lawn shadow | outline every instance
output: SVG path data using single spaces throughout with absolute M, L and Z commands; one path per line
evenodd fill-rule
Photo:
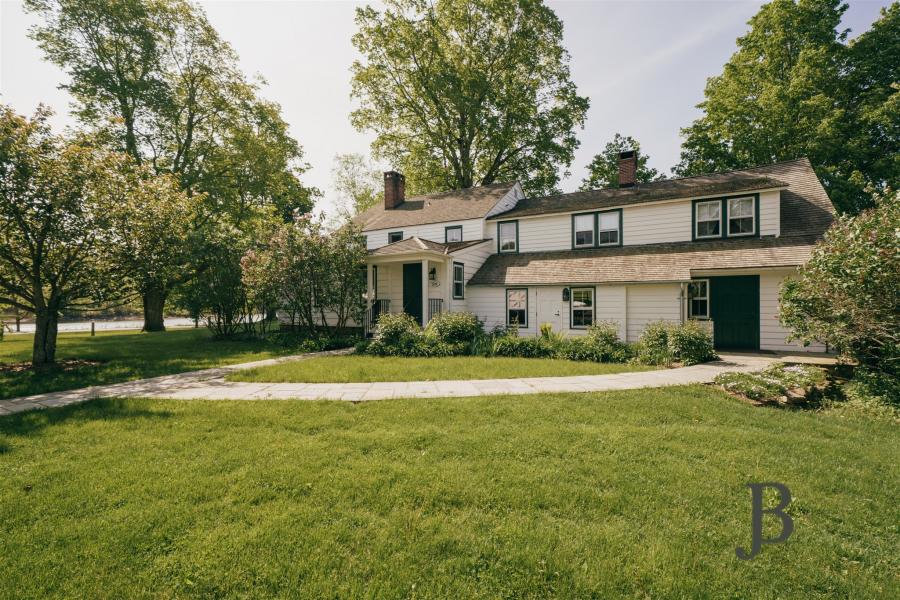
M 10 436 L 19 436 L 24 437 L 37 435 L 47 428 L 64 423 L 109 420 L 164 419 L 172 417 L 172 412 L 165 410 L 152 410 L 131 406 L 127 400 L 116 398 L 101 398 L 64 407 L 28 411 L 0 417 L 0 434 Z M 2 441 L 0 442 L 0 454 L 4 453 Z M 5 451 L 9 451 L 8 445 Z

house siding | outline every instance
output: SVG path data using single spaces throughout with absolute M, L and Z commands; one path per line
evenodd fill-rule
M 825 352 L 826 348 L 824 344 L 815 343 L 805 347 L 795 342 L 787 342 L 789 331 L 781 326 L 779 320 L 779 293 L 782 282 L 791 275 L 792 271 L 761 272 L 760 276 L 760 348 L 764 350 L 796 352 L 800 351 L 813 352 Z
M 553 215 L 544 217 L 519 220 L 519 252 L 532 252 L 571 249 L 571 215 Z M 492 237 L 497 236 L 494 230 Z M 496 229 L 496 222 L 492 223 Z
M 398 231 L 403 231 L 403 239 L 417 237 L 444 244 L 445 238 L 445 228 L 453 226 L 463 226 L 463 241 L 483 239 L 484 228 L 482 219 L 471 219 L 467 220 L 436 223 L 396 228 L 365 231 L 363 233 L 367 238 L 367 249 L 372 250 L 388 244 L 388 233 Z
M 692 228 L 692 213 L 690 200 L 668 203 L 623 208 L 623 245 L 637 245 L 657 243 L 690 241 Z
M 780 190 L 759 193 L 759 220 L 760 218 L 759 229 L 760 235 L 765 236 L 769 235 L 774 236 L 780 236 Z
M 677 323 L 681 321 L 681 305 L 680 298 L 681 288 L 679 284 L 641 284 L 627 286 L 626 295 L 627 334 L 626 341 L 631 342 L 637 342 L 641 333 L 648 323 L 661 320 Z
M 468 287 L 468 282 L 475 273 L 492 253 L 493 247 L 491 243 L 483 243 L 451 254 L 452 261 L 463 263 L 464 267 L 464 281 L 466 285 L 464 292 L 465 299 L 452 299 L 452 288 L 449 293 L 451 298 L 450 303 L 450 312 L 463 312 L 468 310 L 468 299 L 471 288 Z M 447 284 L 452 286 L 452 280 Z

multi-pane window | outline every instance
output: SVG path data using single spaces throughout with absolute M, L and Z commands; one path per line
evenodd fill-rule
M 716 201 L 699 202 L 695 204 L 696 228 L 695 238 L 721 237 L 721 201 L 715 200 Z
M 755 233 L 755 210 L 753 197 L 744 197 L 742 198 L 732 198 L 728 200 L 727 216 L 728 218 L 728 235 L 732 236 L 751 235 Z
M 453 299 L 462 299 L 464 296 L 464 267 L 463 263 L 453 262 Z
M 445 228 L 445 242 L 448 243 L 455 242 L 459 242 L 463 241 L 463 230 L 462 226 L 450 226 Z
M 518 222 L 514 221 L 510 222 L 503 222 L 498 225 L 499 248 L 499 252 L 516 252 L 518 249 Z
M 585 328 L 591 326 L 594 321 L 594 288 L 574 288 L 571 292 L 571 324 L 572 328 Z
M 528 308 L 527 289 L 523 288 L 517 289 L 506 289 L 507 321 L 507 326 L 517 326 L 523 328 L 527 327 L 527 312 Z
M 619 212 L 605 212 L 598 215 L 598 245 L 618 245 L 619 241 Z
M 573 218 L 574 242 L 574 247 L 594 247 L 594 236 L 595 214 L 589 214 L 575 215 Z
M 709 284 L 708 280 L 697 280 L 689 283 L 688 287 L 689 309 L 689 317 L 703 319 L 709 318 Z
M 402 230 L 397 232 L 390 232 L 388 235 L 388 243 L 393 243 L 398 242 L 403 240 L 403 234 Z

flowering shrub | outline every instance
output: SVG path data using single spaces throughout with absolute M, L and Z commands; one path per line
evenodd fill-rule
M 716 384 L 720 385 L 726 390 L 754 400 L 769 402 L 776 401 L 787 394 L 789 390 L 809 389 L 825 382 L 825 373 L 822 369 L 807 365 L 794 365 L 788 366 L 779 363 L 771 366 L 764 370 L 750 373 L 726 373 L 718 375 L 714 380 Z

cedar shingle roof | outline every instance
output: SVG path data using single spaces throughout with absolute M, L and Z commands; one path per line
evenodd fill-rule
M 638 184 L 630 188 L 610 188 L 520 200 L 513 209 L 490 217 L 491 220 L 507 219 L 544 214 L 585 211 L 674 199 L 735 193 L 770 188 L 788 187 L 790 191 L 782 208 L 802 217 L 812 217 L 815 229 L 829 214 L 828 223 L 833 212 L 833 207 L 807 158 L 740 170 Z
M 414 236 L 409 238 L 383 246 L 368 252 L 369 256 L 387 256 L 428 251 L 436 252 L 442 254 L 449 254 L 484 242 L 489 240 L 473 240 L 457 242 L 444 243 L 440 243 Z
M 355 217 L 354 221 L 365 230 L 395 228 L 432 223 L 482 218 L 516 185 L 512 183 L 500 183 L 409 198 L 397 207 L 389 210 L 384 208 L 383 203 L 375 206 Z
M 537 213 L 525 212 L 539 205 L 545 213 L 608 207 L 667 199 L 671 189 L 680 190 L 673 198 L 690 198 L 696 196 L 761 189 L 759 182 L 775 183 L 786 188 L 781 190 L 780 237 L 770 237 L 653 244 L 591 250 L 576 250 L 492 255 L 471 279 L 469 285 L 525 285 L 651 281 L 681 281 L 690 279 L 692 271 L 740 268 L 793 267 L 803 264 L 810 256 L 814 245 L 834 220 L 834 208 L 807 158 L 725 173 L 643 184 L 624 190 L 598 190 L 519 202 L 516 208 L 495 218 L 507 218 Z M 679 183 L 674 188 L 665 184 Z
M 795 236 L 778 238 L 771 237 L 653 244 L 602 249 L 523 253 L 519 254 L 493 254 L 469 281 L 469 285 L 532 285 L 686 281 L 691 279 L 692 272 L 739 268 L 794 267 L 802 264 L 809 258 L 817 236 Z

